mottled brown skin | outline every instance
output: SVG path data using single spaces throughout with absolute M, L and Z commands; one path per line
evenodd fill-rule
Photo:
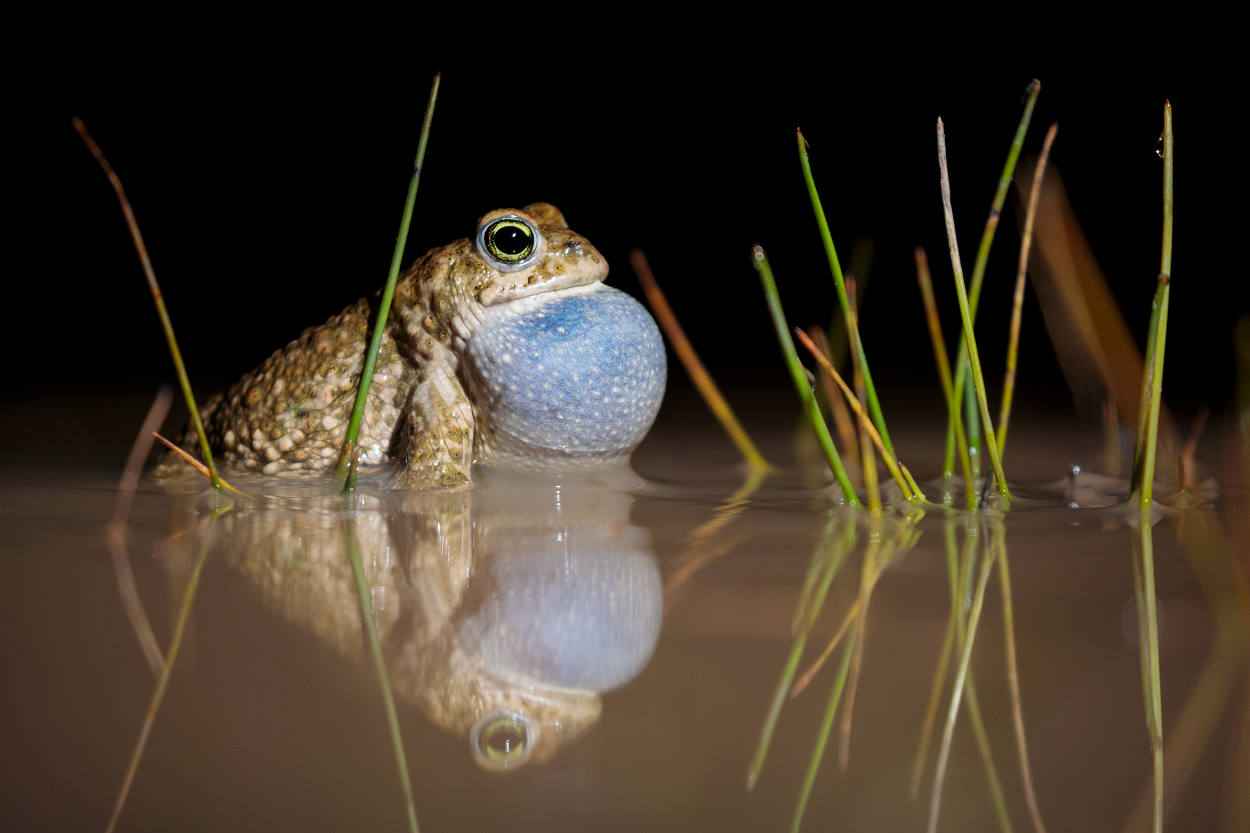
M 529 218 L 540 232 L 539 251 L 528 267 L 513 272 L 478 247 L 475 239 L 463 239 L 426 253 L 399 277 L 357 443 L 365 466 L 393 460 L 401 466 L 396 485 L 408 489 L 468 488 L 474 459 L 490 455 L 487 447 L 475 449 L 476 425 L 472 390 L 466 387 L 460 369 L 462 355 L 486 308 L 541 293 L 601 282 L 608 272 L 607 263 L 589 242 L 568 229 L 560 212 L 548 203 L 534 203 L 522 210 L 500 209 L 482 217 L 477 229 L 506 214 Z M 336 468 L 355 397 L 376 309 L 364 298 L 320 326 L 311 328 L 245 376 L 222 396 L 212 398 L 201 411 L 208 441 L 218 463 L 225 469 L 274 475 L 322 472 Z M 193 428 L 182 442 L 187 451 L 199 452 Z

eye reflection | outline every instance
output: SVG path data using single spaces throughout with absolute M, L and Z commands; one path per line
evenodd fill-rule
M 493 714 L 482 718 L 472 730 L 470 741 L 479 764 L 492 769 L 505 769 L 519 765 L 527 758 L 530 745 L 530 731 L 527 721 L 520 715 L 504 714 Z

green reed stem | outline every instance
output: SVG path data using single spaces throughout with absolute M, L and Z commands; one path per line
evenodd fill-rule
M 1152 349 L 1146 371 L 1149 379 L 1148 399 L 1143 399 L 1141 411 L 1148 413 L 1144 436 L 1138 436 L 1138 445 L 1141 450 L 1140 506 L 1147 507 L 1151 502 L 1158 435 L 1158 424 L 1162 401 L 1162 381 L 1169 305 L 1173 223 L 1173 135 L 1170 103 L 1165 103 L 1164 152 L 1164 213 L 1163 248 L 1160 273 L 1152 311 L 1150 342 Z
M 346 476 L 344 492 L 355 490 L 355 469 L 349 465 L 357 439 L 383 338 L 404 253 L 417 193 L 441 78 L 440 72 L 434 76 L 422 124 L 418 147 L 385 288 L 383 292 L 372 337 L 361 375 L 358 391 L 349 421 L 337 476 Z
M 965 487 L 966 504 L 969 511 L 975 511 L 977 507 L 977 489 L 972 473 L 968 442 L 962 423 L 958 418 L 958 408 L 953 399 L 953 387 L 948 355 L 937 309 L 926 251 L 917 246 L 914 256 L 919 284 L 935 359 L 948 409 L 949 424 L 954 426 L 954 431 L 948 438 L 957 441 Z M 950 487 L 953 476 L 949 471 L 944 473 L 944 503 L 953 503 Z
M 807 624 L 809 618 L 808 613 L 808 606 L 816 589 L 817 581 L 823 574 L 828 564 L 818 557 L 818 553 L 814 553 L 810 561 L 801 592 L 791 622 L 791 637 L 796 636 Z M 825 535 L 828 535 L 833 523 L 832 519 L 826 527 Z
M 969 450 L 970 465 L 973 481 L 979 490 L 983 468 L 984 450 L 985 449 L 976 398 L 975 386 L 965 386 L 961 414 L 966 423 L 966 433 Z
M 868 406 L 872 419 L 886 447 L 893 453 L 893 449 L 877 397 L 857 324 L 855 307 L 849 300 L 844 278 L 811 170 L 806 141 L 801 132 L 797 131 L 798 152 L 805 182 L 846 322 L 853 361 L 857 355 L 867 394 Z
M 409 831 L 417 833 L 418 829 L 413 793 L 397 713 L 374 617 L 371 595 L 361 558 L 355 511 L 349 506 L 347 514 L 346 543 L 357 590 L 362 622 L 366 632 L 385 707 L 392 744 L 405 801 Z
M 1142 478 L 1150 416 L 1150 406 L 1154 373 L 1154 363 L 1159 330 L 1158 321 L 1162 308 L 1163 280 L 1164 276 L 1160 275 L 1157 284 L 1156 293 L 1152 302 L 1151 317 L 1149 322 L 1140 400 L 1138 427 L 1134 447 L 1134 457 L 1130 483 L 1131 494 L 1137 492 L 1142 483 Z
M 847 678 L 855 645 L 854 640 L 849 640 L 844 648 L 842 659 L 818 733 L 815 744 L 796 807 L 791 827 L 791 833 L 798 833 L 809 797 L 818 771 Z
M 1009 336 L 1006 373 L 1002 395 L 997 440 L 1000 453 L 1004 452 L 1016 377 L 1019 338 L 1022 322 L 1022 312 L 1028 263 L 1038 202 L 1047 160 L 1059 126 L 1057 122 L 1051 125 L 1047 133 L 1036 164 L 1024 226 L 1018 263 Z
M 972 324 L 972 318 L 961 265 L 951 203 L 950 186 L 943 122 L 939 117 L 937 124 L 937 131 L 941 189 L 947 234 L 965 338 L 973 374 L 973 380 L 986 440 L 1004 509 L 1009 508 L 1011 498 L 997 445 L 994 439 L 994 428 L 989 412 L 984 380 Z
M 1004 165 L 982 236 L 974 266 L 970 291 L 970 303 L 971 317 L 975 320 L 989 254 L 1000 218 L 1005 199 L 1030 122 L 1041 85 L 1035 78 L 1026 88 L 1025 93 L 1028 97 Z M 955 401 L 960 401 L 966 378 L 967 341 L 961 336 L 956 362 L 954 366 L 956 376 L 954 381 Z M 948 424 L 944 470 L 948 479 L 953 474 L 954 436 L 954 422 L 958 417 L 957 412 L 951 412 Z
M 161 323 L 183 395 L 198 437 L 202 454 L 214 489 L 220 491 L 224 486 L 218 476 L 186 370 L 161 291 L 133 210 L 120 179 L 103 153 L 88 131 L 81 119 L 74 117 L 72 123 L 82 140 L 105 173 L 117 196 Z
M 796 634 L 769 707 L 754 756 L 749 766 L 746 783 L 747 792 L 752 791 L 762 770 L 781 709 L 785 702 L 803 652 L 808 635 L 808 629 L 803 629 Z
M 1162 831 L 1163 813 L 1163 761 L 1160 674 L 1158 647 L 1157 603 L 1155 592 L 1151 507 L 1159 418 L 1162 400 L 1162 384 L 1170 287 L 1173 227 L 1174 137 L 1170 102 L 1165 102 L 1163 140 L 1163 212 L 1164 216 L 1160 274 L 1152 311 L 1151 330 L 1148 340 L 1151 351 L 1144 373 L 1142 411 L 1148 411 L 1143 434 L 1140 422 L 1137 445 L 1140 462 L 1139 499 L 1140 564 L 1134 552 L 1134 576 L 1138 591 L 1139 648 L 1142 668 L 1147 724 L 1153 754 L 1155 795 L 1153 820 L 1156 833 Z
M 1173 222 L 1174 200 L 1174 146 L 1173 123 L 1170 101 L 1165 101 L 1164 110 L 1164 126 L 1163 137 L 1164 141 L 1163 222 L 1163 230 L 1161 248 L 1161 273 L 1170 275 L 1172 266 Z
M 832 581 L 843 564 L 848 553 L 853 549 L 856 539 L 854 523 L 845 523 L 841 539 L 834 539 L 833 534 L 837 529 L 837 518 L 833 518 L 827 526 L 825 533 L 822 537 L 822 546 L 825 551 L 830 553 L 826 572 L 817 588 L 810 605 L 802 621 L 802 628 L 809 631 L 813 627 L 826 599 Z
M 983 557 L 980 574 L 962 646 L 961 654 L 939 754 L 931 797 L 928 833 L 936 833 L 942 791 L 948 763 L 954 728 L 965 685 L 969 678 L 969 670 L 972 650 L 983 605 L 986 588 L 996 555 L 992 549 Z
M 106 833 L 112 833 L 118 823 L 146 747 L 147 742 L 164 697 L 172 671 L 176 661 L 190 615 L 203 567 L 209 551 L 210 543 L 206 538 L 202 543 L 200 551 L 189 575 L 176 618 L 170 644 L 165 656 L 164 663 L 146 713 L 110 819 L 106 828 Z M 214 518 L 221 513 L 214 508 Z
M 837 519 L 830 519 L 813 556 L 813 563 L 818 563 L 827 558 L 825 569 L 793 641 L 791 650 L 781 674 L 762 729 L 760 739 L 748 770 L 746 785 L 748 792 L 754 788 L 762 769 L 781 708 L 786 700 L 811 628 L 822 608 L 832 581 L 855 542 L 855 528 L 853 523 L 846 525 L 844 533 L 840 539 L 834 540 Z
M 1149 507 L 1140 507 L 1139 512 L 1139 538 L 1133 548 L 1135 595 L 1139 636 L 1138 640 L 1147 728 L 1152 750 L 1154 783 L 1153 833 L 1162 832 L 1164 787 L 1160 671 L 1158 647 L 1157 603 L 1153 565 L 1153 534 Z
M 773 274 L 763 248 L 757 244 L 752 251 L 752 264 L 758 273 L 783 355 L 802 404 L 845 500 L 849 506 L 859 507 L 860 503 L 835 447 L 804 369 L 799 360 L 781 305 Z
M 898 463 L 901 472 L 905 478 L 914 496 L 925 503 L 932 505 L 927 499 L 915 479 L 905 465 L 900 462 Z

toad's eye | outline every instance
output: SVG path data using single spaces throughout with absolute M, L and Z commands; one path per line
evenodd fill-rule
M 491 224 L 484 232 L 483 239 L 486 249 L 493 257 L 506 264 L 520 263 L 529 257 L 534 251 L 535 238 L 533 230 L 524 222 L 514 219 L 501 219 Z
M 531 741 L 529 725 L 522 716 L 514 714 L 494 714 L 481 719 L 471 732 L 471 745 L 480 764 L 490 769 L 507 769 L 521 764 L 528 756 Z

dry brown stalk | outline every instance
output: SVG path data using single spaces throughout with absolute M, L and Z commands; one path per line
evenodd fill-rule
M 206 466 L 183 449 L 154 430 L 152 434 L 156 440 L 162 443 L 201 473 L 211 478 L 212 474 Z M 245 494 L 235 488 L 218 475 L 218 481 L 223 488 L 240 495 Z
M 633 249 L 630 254 L 630 262 L 641 284 L 657 320 L 701 395 L 738 449 L 752 468 L 766 471 L 771 468 L 751 440 L 694 350 L 656 281 L 645 254 L 639 249 Z
M 1000 455 L 1004 450 L 1015 386 L 1019 339 L 1022 321 L 1022 311 L 1028 263 L 1041 188 L 1047 162 L 1058 128 L 1057 122 L 1050 125 L 1037 161 L 1025 219 L 1019 256 L 1010 327 L 1006 374 L 1003 389 L 997 439 Z
M 161 386 L 144 420 L 130 452 L 119 485 L 113 513 L 106 534 L 122 601 L 145 657 L 155 676 L 159 678 L 164 668 L 165 660 L 139 595 L 127 548 L 126 534 L 129 515 L 144 462 L 152 445 L 152 437 L 165 419 L 173 398 L 172 390 L 167 386 Z
M 842 445 L 851 462 L 858 468 L 860 464 L 860 456 L 856 438 L 856 431 L 845 403 L 842 398 L 832 377 L 821 364 L 819 377 Z M 819 350 L 827 356 L 832 356 L 829 340 L 824 330 L 815 325 L 808 327 L 807 333 Z
M 795 335 L 808 351 L 815 357 L 818 362 L 833 378 L 861 422 L 862 426 L 885 461 L 887 466 L 905 498 L 910 500 L 915 495 L 899 469 L 897 460 L 885 448 L 880 436 L 866 415 L 858 399 L 850 389 L 829 360 L 803 331 L 796 327 Z

